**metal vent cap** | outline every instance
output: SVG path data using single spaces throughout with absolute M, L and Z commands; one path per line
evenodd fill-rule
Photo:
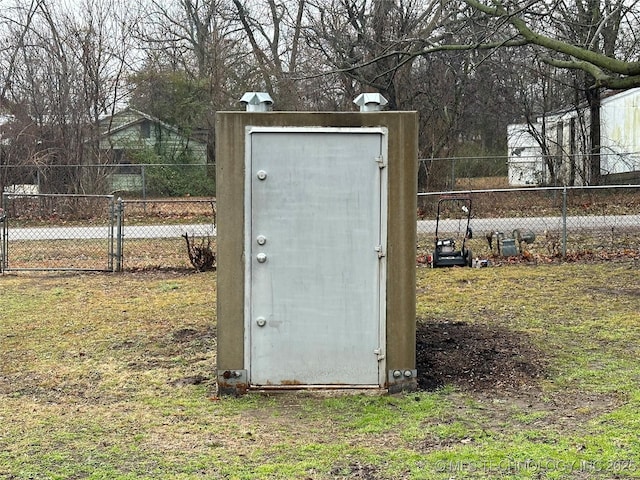
M 246 108 L 246 111 L 253 112 L 264 112 L 272 110 L 273 101 L 271 97 L 268 93 L 264 92 L 246 92 L 240 100 L 240 103 L 244 104 Z
M 385 97 L 378 93 L 362 93 L 357 96 L 353 102 L 360 107 L 360 111 L 363 112 L 380 111 L 388 102 Z

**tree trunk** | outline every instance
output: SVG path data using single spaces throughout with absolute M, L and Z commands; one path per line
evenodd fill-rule
M 589 127 L 591 149 L 590 147 L 590 172 L 589 185 L 599 185 L 601 182 L 601 130 L 600 107 L 600 89 L 596 87 L 588 88 L 586 95 L 590 110 L 590 129 Z

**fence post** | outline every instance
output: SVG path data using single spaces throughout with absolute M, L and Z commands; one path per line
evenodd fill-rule
M 141 171 L 142 191 L 142 199 L 146 201 L 146 181 L 147 183 L 146 176 L 146 170 L 145 165 L 141 165 Z M 144 203 L 144 210 L 146 214 L 146 203 Z
M 564 185 L 562 195 L 562 254 L 562 259 L 566 258 L 567 244 L 567 187 Z
M 450 190 L 453 191 L 455 190 L 456 175 L 455 172 L 455 158 L 452 158 L 451 161 L 451 186 Z
M 116 215 L 116 271 L 121 273 L 123 266 L 123 229 L 124 207 L 124 203 L 121 197 L 117 198 Z

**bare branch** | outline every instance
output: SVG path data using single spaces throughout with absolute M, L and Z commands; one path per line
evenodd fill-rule
M 572 63 L 572 68 L 577 68 L 591 74 L 591 71 L 598 71 L 593 68 L 600 69 L 603 73 L 598 72 L 599 76 L 598 81 L 602 86 L 609 86 L 611 82 L 616 82 L 620 80 L 614 75 L 606 75 L 604 70 L 615 74 L 632 77 L 640 76 L 640 62 L 629 62 L 618 60 L 591 50 L 567 43 L 532 31 L 523 19 L 516 15 L 508 13 L 500 0 L 494 0 L 495 7 L 491 7 L 477 0 L 463 0 L 471 7 L 492 17 L 504 19 L 516 29 L 521 37 L 529 43 L 540 46 L 554 52 L 567 55 L 576 59 L 578 63 Z

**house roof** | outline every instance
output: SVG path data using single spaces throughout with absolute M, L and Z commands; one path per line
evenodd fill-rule
M 101 137 L 107 137 L 130 128 L 133 126 L 138 125 L 145 121 L 160 125 L 163 128 L 181 136 L 189 138 L 190 141 L 194 141 L 199 143 L 206 144 L 206 140 L 190 135 L 186 135 L 175 126 L 167 123 L 153 116 L 129 107 L 101 120 L 101 124 L 108 121 L 108 128 L 101 132 Z M 123 123 L 116 123 L 112 120 L 118 117 L 125 117 L 129 114 L 132 114 L 132 119 Z
M 601 93 L 600 105 L 605 106 L 609 103 L 613 102 L 627 96 L 640 95 L 640 87 L 637 87 L 624 90 L 606 90 Z M 558 118 L 568 114 L 572 115 L 578 110 L 583 110 L 588 108 L 587 101 L 580 103 L 577 107 L 574 105 L 564 107 L 547 113 L 538 117 L 538 121 L 542 121 L 542 117 L 553 118 Z

